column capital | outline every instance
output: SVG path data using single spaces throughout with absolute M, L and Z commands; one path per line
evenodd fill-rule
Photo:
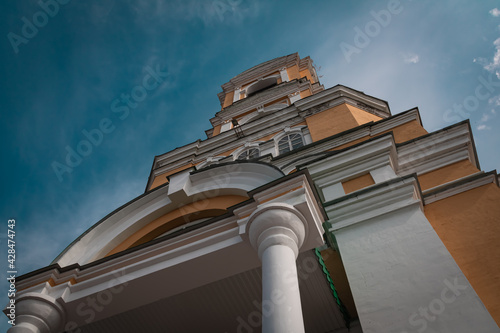
M 8 333 L 47 333 L 58 332 L 63 329 L 65 320 L 65 310 L 54 298 L 47 295 L 36 293 L 27 293 L 16 300 L 16 325 L 12 327 L 8 330 Z
M 261 258 L 264 251 L 269 247 L 273 245 L 285 245 L 289 247 L 294 251 L 295 257 L 298 257 L 299 250 L 303 243 L 307 232 L 307 222 L 303 215 L 295 208 L 289 204 L 281 203 L 271 203 L 273 204 L 264 205 L 258 208 L 251 214 L 247 226 L 247 231 L 251 245 L 258 251 L 259 258 Z

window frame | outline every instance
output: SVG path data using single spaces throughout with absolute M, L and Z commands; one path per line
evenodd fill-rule
M 281 132 L 274 137 L 275 152 L 276 156 L 284 154 L 297 149 L 306 145 L 307 144 L 305 136 L 303 130 L 307 126 L 298 126 L 293 128 L 287 127 Z M 286 140 L 287 146 L 286 150 L 282 147 L 284 143 L 283 140 Z M 297 142 L 294 143 L 294 141 L 298 141 L 298 137 L 295 137 L 295 135 L 300 136 L 300 144 Z
M 260 150 L 259 148 L 254 146 L 249 146 L 251 147 L 248 147 L 242 151 L 238 153 L 234 160 L 237 161 L 246 161 L 260 157 Z M 257 152 L 257 156 L 253 157 L 251 157 L 250 151 L 255 151 Z M 245 154 L 246 154 L 246 157 L 244 158 L 240 158 L 240 157 Z
M 280 138 L 277 143 L 278 154 L 280 155 L 294 150 L 304 146 L 304 139 L 302 134 L 297 132 L 293 133 L 289 133 Z M 300 143 L 297 147 L 297 138 L 301 139 L 300 140 Z M 287 144 L 288 147 L 282 147 L 283 144 Z M 288 149 L 286 151 L 282 151 L 282 148 L 286 149 Z

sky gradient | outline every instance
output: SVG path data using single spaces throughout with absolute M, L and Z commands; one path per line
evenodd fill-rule
M 326 89 L 339 83 L 388 101 L 393 115 L 418 106 L 424 126 L 430 132 L 470 118 L 481 167 L 485 171 L 500 169 L 500 4 L 496 1 L 433 1 L 429 0 L 351 1 L 252 1 L 246 0 L 184 1 L 136 0 L 66 0 L 18 1 L 8 0 L 0 3 L 0 30 L 4 36 L 0 43 L 2 65 L 0 69 L 1 201 L 0 247 L 5 254 L 0 271 L 0 303 L 6 304 L 7 238 L 7 219 L 16 218 L 16 264 L 21 274 L 46 266 L 74 239 L 108 213 L 144 192 L 154 156 L 205 137 L 204 131 L 210 128 L 209 120 L 220 108 L 217 93 L 221 91 L 220 85 L 244 70 L 270 59 L 296 52 L 302 57 L 311 56 Z M 68 156 L 79 150 L 85 155 L 80 159 Z M 0 322 L 0 330 L 5 331 L 7 326 L 5 317 Z

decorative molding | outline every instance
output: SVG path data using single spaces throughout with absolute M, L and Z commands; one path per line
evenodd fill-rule
M 342 152 L 325 155 L 303 164 L 309 171 L 322 195 L 325 200 L 330 200 L 333 198 L 327 194 L 331 192 L 331 188 L 343 181 L 349 180 L 382 168 L 389 167 L 391 171 L 397 163 L 397 158 L 396 147 L 394 142 L 392 136 L 388 135 L 370 141 Z M 396 174 L 392 170 L 392 175 L 388 174 L 389 177 L 396 178 Z M 335 196 L 338 191 L 332 192 Z
M 233 159 L 234 160 L 236 160 L 239 155 L 245 151 L 251 148 L 257 148 L 259 151 L 260 153 L 260 142 L 251 142 L 247 141 L 244 145 L 236 150 L 230 155 Z
M 334 100 L 334 99 L 342 97 L 357 101 L 356 103 L 363 103 L 363 105 L 370 106 L 372 109 L 377 111 L 376 114 L 384 118 L 388 117 L 391 115 L 388 104 L 387 102 L 365 94 L 355 90 L 341 85 L 338 85 L 322 91 L 296 102 L 295 104 L 299 110 L 303 112 L 307 110 Z
M 148 194 L 121 210 L 116 211 L 95 226 L 64 251 L 57 261 L 62 267 L 74 263 L 84 264 L 103 257 L 129 236 L 155 219 L 187 203 L 191 203 L 206 198 L 210 198 L 216 195 L 241 195 L 246 196 L 248 191 L 283 176 L 282 172 L 272 166 L 259 163 L 234 163 L 223 165 L 218 165 L 193 174 L 188 170 L 170 176 L 170 182 L 168 186 Z
M 378 216 L 392 212 L 413 205 L 419 205 L 421 210 L 424 210 L 416 176 L 402 178 L 396 179 L 376 185 L 372 185 L 370 188 L 355 195 L 348 195 L 324 204 L 325 209 L 329 218 L 326 224 L 330 233 L 368 220 Z
M 291 205 L 282 203 L 265 204 L 257 208 L 250 216 L 246 226 L 249 240 L 252 245 L 258 252 L 259 258 L 261 258 L 264 251 L 269 247 L 275 245 L 286 245 L 294 251 L 296 258 L 303 243 L 306 237 L 308 226 L 307 220 L 303 217 L 301 213 Z
M 289 55 L 273 59 L 253 67 L 245 71 L 234 77 L 228 82 L 222 85 L 221 87 L 223 91 L 217 94 L 218 95 L 221 107 L 224 103 L 224 100 L 227 93 L 234 90 L 234 88 L 238 86 L 242 86 L 259 78 L 277 71 L 283 67 L 287 68 L 297 64 L 298 66 L 300 59 L 298 53 L 294 53 Z
M 286 67 L 282 67 L 280 70 L 280 75 L 282 82 L 286 82 L 289 81 L 289 77 L 287 72 L 287 68 Z
M 8 332 L 60 332 L 64 327 L 66 315 L 64 308 L 52 297 L 38 293 L 25 293 L 16 297 L 16 324 Z
M 211 123 L 214 127 L 227 120 L 229 120 L 237 116 L 257 108 L 257 106 L 267 104 L 279 99 L 285 97 L 294 92 L 303 90 L 310 87 L 311 85 L 309 81 L 303 79 L 299 79 L 283 83 L 260 92 L 256 94 L 241 100 L 231 105 L 216 113 L 214 118 L 210 119 Z
M 438 186 L 427 190 L 423 192 L 424 201 L 426 205 L 459 194 L 476 188 L 488 184 L 493 183 L 498 184 L 496 178 L 497 176 L 495 172 L 485 173 L 482 171 Z
M 424 174 L 465 159 L 474 160 L 474 153 L 469 128 L 466 123 L 461 123 L 448 128 L 448 129 L 438 131 L 404 144 L 398 146 L 399 164 L 397 169 L 398 175 L 404 175 L 413 173 Z
M 296 117 L 304 118 L 304 112 L 308 112 L 305 106 L 307 101 L 311 101 L 311 107 L 316 106 L 322 103 L 332 103 L 335 98 L 340 98 L 339 91 L 343 88 L 353 90 L 342 86 L 337 86 L 324 91 L 320 94 L 313 95 L 296 102 L 295 104 L 272 116 L 269 118 L 255 120 L 250 127 L 245 126 L 245 131 L 246 137 L 253 136 L 255 141 L 260 133 L 261 137 L 270 134 L 262 131 L 262 125 L 271 126 L 278 125 L 282 122 L 287 121 Z M 196 156 L 200 154 L 200 147 L 204 150 L 210 150 L 213 156 L 233 148 L 227 145 L 227 140 L 230 138 L 234 140 L 234 133 L 227 132 L 203 141 L 197 141 L 161 155 L 155 158 L 155 165 L 154 170 L 165 166 L 164 161 L 168 160 L 169 164 L 185 155 L 189 155 Z M 394 116 L 386 122 L 374 124 L 373 130 L 373 134 L 375 134 L 418 118 L 418 109 L 417 109 Z M 155 175 L 163 173 L 175 168 L 167 167 L 169 168 L 162 168 L 161 172 L 156 172 Z M 204 160 L 207 156 L 201 156 L 197 160 Z M 318 97 L 321 97 L 321 101 L 317 103 Z M 340 101 L 346 101 L 343 97 Z M 326 97 L 323 95 L 327 92 Z
M 422 174 L 464 159 L 474 160 L 474 149 L 467 123 L 459 123 L 448 128 L 427 135 L 407 143 L 397 145 L 398 155 L 398 163 L 394 165 L 398 175 L 402 176 L 415 172 Z M 293 160 L 297 164 L 310 159 L 309 156 L 313 154 L 320 154 L 325 151 L 367 136 L 373 136 L 412 121 L 419 120 L 418 109 L 413 109 L 372 124 L 362 125 L 350 131 L 314 143 L 300 150 L 300 156 L 293 152 L 282 157 L 277 156 L 270 162 L 276 166 L 283 169 L 286 173 L 294 169 Z M 234 137 L 234 133 L 223 133 L 209 140 L 199 141 L 177 149 L 160 157 L 157 157 L 157 165 L 168 158 L 170 163 L 153 170 L 150 185 L 156 176 L 187 164 L 191 161 L 196 164 L 203 162 L 210 155 L 218 155 L 228 150 L 240 148 L 244 143 Z M 304 120 L 297 115 L 302 112 L 293 105 L 288 107 L 268 114 L 244 125 L 245 135 L 245 140 L 256 141 L 260 138 L 277 132 L 284 127 L 293 125 Z M 261 143 L 262 152 L 268 149 L 267 143 Z M 185 157 L 174 163 L 175 159 L 183 155 Z

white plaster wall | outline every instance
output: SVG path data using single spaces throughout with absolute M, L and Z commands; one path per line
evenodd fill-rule
M 420 209 L 417 204 L 358 223 L 334 232 L 342 259 L 345 267 L 364 333 L 381 332 L 451 332 L 496 332 L 500 331 L 480 300 Z M 449 288 L 455 284 L 460 286 L 453 291 Z

